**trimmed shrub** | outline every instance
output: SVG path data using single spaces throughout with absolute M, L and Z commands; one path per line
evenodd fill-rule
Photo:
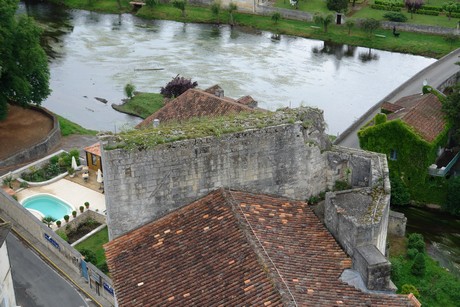
M 401 294 L 408 294 L 412 293 L 415 297 L 419 298 L 420 296 L 420 294 L 417 288 L 411 284 L 404 284 L 401 289 Z
M 59 220 L 57 220 L 56 223 L 57 227 L 60 227 L 62 222 Z
M 398 12 L 388 12 L 383 15 L 383 17 L 386 19 L 395 22 L 405 22 L 407 21 L 407 17 L 402 13 Z
M 70 218 L 69 215 L 65 215 L 64 218 L 65 221 L 68 222 Z
M 407 248 L 407 253 L 406 253 L 408 258 L 412 260 L 412 258 L 413 260 L 418 253 L 418 250 L 414 248 L 409 248 L 408 250 Z
M 417 14 L 418 14 L 434 16 L 438 16 L 439 14 L 439 12 L 437 11 L 428 10 L 422 9 L 420 9 L 415 12 Z
M 400 12 L 401 10 L 402 9 L 398 7 L 394 7 L 383 5 L 374 4 L 370 5 L 371 8 L 377 10 L 382 10 L 396 12 Z
M 434 11 L 440 12 L 442 11 L 442 7 L 433 6 L 427 5 L 423 5 L 422 8 L 423 10 Z
M 408 249 L 415 249 L 420 253 L 424 253 L 425 251 L 425 242 L 423 236 L 423 235 L 417 233 L 413 233 L 408 236 Z
M 84 206 L 80 206 L 79 209 L 82 214 L 84 210 Z
M 404 7 L 404 3 L 401 1 L 391 1 L 379 0 L 375 0 L 374 3 L 376 4 L 389 6 L 402 7 L 400 8 Z
M 424 254 L 420 253 L 418 253 L 415 257 L 414 262 L 411 268 L 411 273 L 416 276 L 423 276 L 425 273 L 426 269 L 425 258 Z

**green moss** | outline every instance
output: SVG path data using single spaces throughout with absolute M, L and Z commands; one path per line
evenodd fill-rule
M 117 148 L 136 149 L 140 150 L 154 147 L 160 144 L 169 143 L 186 139 L 191 139 L 212 136 L 220 137 L 220 135 L 238 132 L 250 129 L 259 129 L 265 127 L 285 124 L 300 121 L 312 112 L 321 113 L 321 110 L 311 108 L 287 109 L 275 112 L 252 112 L 220 117 L 209 117 L 193 118 L 185 122 L 170 122 L 161 124 L 158 128 L 151 127 L 139 130 L 132 130 L 120 133 L 116 137 L 118 144 L 117 146 L 104 147 L 105 151 Z

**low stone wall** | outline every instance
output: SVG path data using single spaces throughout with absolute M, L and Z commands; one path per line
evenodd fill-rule
M 398 32 L 404 31 L 409 32 L 425 33 L 432 34 L 444 35 L 453 34 L 458 34 L 458 30 L 454 28 L 450 28 L 428 25 L 418 25 L 406 23 L 393 22 L 389 21 L 381 21 L 381 27 L 385 29 L 393 29 L 394 26 Z M 400 39 L 403 39 L 403 33 Z
M 255 8 L 255 12 L 260 15 L 270 16 L 274 13 L 276 12 L 280 13 L 283 18 L 290 19 L 298 20 L 311 21 L 313 20 L 313 14 L 308 12 L 305 12 L 297 10 L 292 10 L 280 8 L 270 7 L 272 6 L 260 5 L 256 5 Z
M 47 252 L 52 253 L 60 259 L 68 264 L 76 273 L 80 273 L 80 268 L 82 256 L 77 250 L 72 247 L 43 223 L 38 220 L 26 209 L 15 200 L 0 189 L 0 216 L 8 215 L 12 220 L 12 226 L 19 225 L 24 229 L 40 243 L 47 248 Z M 93 265 L 88 262 L 88 276 L 99 276 L 99 283 L 102 288 L 99 293 L 93 288 L 94 292 L 93 295 L 101 295 L 114 305 L 113 287 L 111 279 L 109 278 Z
M 86 210 L 75 218 L 70 221 L 60 228 L 64 227 L 66 232 L 72 231 L 76 229 L 79 225 L 85 222 L 89 219 L 92 219 L 101 224 L 105 224 L 106 222 L 106 217 L 103 215 L 91 210 Z
M 392 235 L 403 237 L 405 236 L 406 227 L 407 221 L 407 219 L 403 213 L 396 212 L 390 210 L 388 228 L 388 233 Z
M 20 151 L 14 154 L 8 158 L 0 161 L 0 167 L 5 167 L 9 166 L 23 163 L 27 161 L 39 158 L 46 154 L 50 150 L 56 146 L 60 141 L 61 137 L 61 133 L 59 123 L 57 117 L 53 114 L 45 109 L 37 107 L 31 106 L 30 108 L 47 116 L 53 120 L 53 127 L 46 138 L 38 141 L 37 144 L 29 148 Z

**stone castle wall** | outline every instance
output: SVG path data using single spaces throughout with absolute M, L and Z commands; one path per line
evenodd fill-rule
M 220 137 L 209 137 L 164 144 L 144 151 L 119 149 L 111 150 L 103 150 L 104 175 L 109 232 L 110 238 L 116 237 L 155 219 L 173 210 L 189 203 L 220 187 L 228 187 L 260 193 L 276 194 L 296 199 L 304 200 L 323 191 L 326 185 L 326 160 L 320 144 L 324 143 L 324 132 L 318 132 L 314 125 L 306 129 L 300 124 L 276 126 L 224 135 Z

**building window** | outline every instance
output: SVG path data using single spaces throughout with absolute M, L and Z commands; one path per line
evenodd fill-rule
M 92 157 L 92 165 L 96 166 L 97 164 L 97 156 L 93 154 L 91 155 Z
M 397 151 L 393 149 L 391 149 L 390 152 L 390 160 L 394 160 L 393 161 L 397 160 Z

